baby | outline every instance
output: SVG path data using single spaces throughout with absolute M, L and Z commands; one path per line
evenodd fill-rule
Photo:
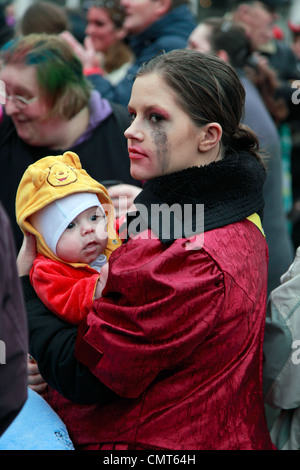
M 92 306 L 94 299 L 100 297 L 106 282 L 109 256 L 122 243 L 114 230 L 114 212 L 112 203 L 105 188 L 86 173 L 81 167 L 79 158 L 74 152 L 67 152 L 60 156 L 51 156 L 43 158 L 27 168 L 20 182 L 16 199 L 16 213 L 18 224 L 22 230 L 32 233 L 36 236 L 38 253 L 30 273 L 30 280 L 39 297 L 56 315 L 73 324 L 78 324 L 87 314 Z

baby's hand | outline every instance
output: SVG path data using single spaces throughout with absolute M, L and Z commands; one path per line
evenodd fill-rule
M 97 282 L 97 283 L 95 291 L 94 299 L 98 298 L 102 296 L 102 292 L 106 284 L 108 276 L 108 263 L 106 263 L 101 269 L 100 276 Z

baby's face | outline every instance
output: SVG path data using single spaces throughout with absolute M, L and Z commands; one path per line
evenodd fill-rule
M 62 234 L 58 241 L 56 248 L 57 256 L 64 261 L 72 263 L 84 263 L 89 264 L 95 260 L 101 253 L 103 253 L 107 245 L 108 238 L 107 234 L 106 219 L 99 207 L 92 207 L 80 213 L 68 226 Z

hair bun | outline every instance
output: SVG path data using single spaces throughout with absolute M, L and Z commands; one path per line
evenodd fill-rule
M 235 150 L 248 150 L 252 152 L 252 153 L 256 153 L 259 149 L 259 142 L 257 137 L 255 133 L 247 126 L 241 123 L 235 131 L 232 137 L 231 143 L 231 147 Z

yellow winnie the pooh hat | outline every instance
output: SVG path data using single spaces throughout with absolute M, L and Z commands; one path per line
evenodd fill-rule
M 21 180 L 17 191 L 16 200 L 16 214 L 17 222 L 23 232 L 30 232 L 36 236 L 37 244 L 37 251 L 42 254 L 53 259 L 61 261 L 50 248 L 45 241 L 41 233 L 36 230 L 30 222 L 30 216 L 41 210 L 62 198 L 79 193 L 88 193 L 95 194 L 106 214 L 108 242 L 104 253 L 108 260 L 110 255 L 121 243 L 114 227 L 114 211 L 112 202 L 105 187 L 92 178 L 88 174 L 82 167 L 78 156 L 75 152 L 68 151 L 62 155 L 44 157 L 28 167 Z M 75 267 L 82 266 L 82 263 L 68 263 Z M 83 210 L 77 210 L 77 214 Z

